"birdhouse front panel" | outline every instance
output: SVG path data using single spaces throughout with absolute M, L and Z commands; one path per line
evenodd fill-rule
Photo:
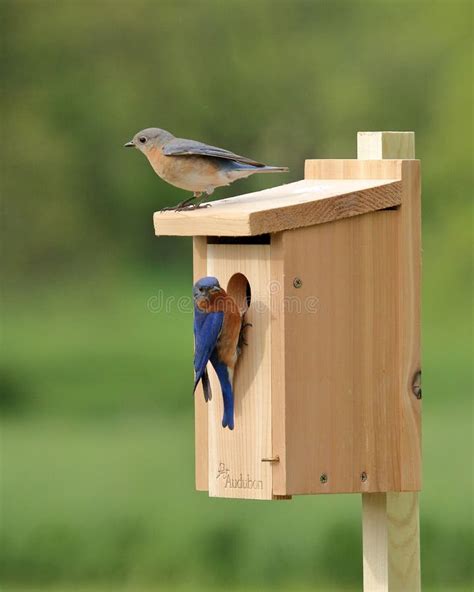
M 270 324 L 271 314 L 270 293 L 268 289 L 270 282 L 270 244 L 217 244 L 206 245 L 206 268 L 205 275 L 218 277 L 221 284 L 245 312 L 245 322 L 249 324 L 242 332 L 241 353 L 238 360 L 234 378 L 234 430 L 222 428 L 223 406 L 220 384 L 213 369 L 209 369 L 213 398 L 207 405 L 208 478 L 207 488 L 210 496 L 253 499 L 272 499 L 272 469 L 269 463 L 261 460 L 271 456 L 271 332 Z

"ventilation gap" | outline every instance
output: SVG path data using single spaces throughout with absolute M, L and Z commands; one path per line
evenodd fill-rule
M 207 236 L 207 244 L 270 244 L 270 234 L 261 234 L 263 235 L 247 236 L 234 237 L 232 236 Z

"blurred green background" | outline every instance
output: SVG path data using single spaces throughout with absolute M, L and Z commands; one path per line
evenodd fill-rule
M 425 590 L 469 590 L 472 583 L 472 311 L 472 3 L 455 1 L 301 1 L 1 0 L 2 75 L 1 178 L 2 200 L 2 356 L 0 378 L 2 421 L 2 506 L 0 568 L 5 589 L 86 590 L 356 590 L 361 588 L 360 496 L 302 497 L 289 502 L 265 503 L 213 500 L 194 491 L 192 375 L 192 319 L 190 312 L 154 312 L 157 295 L 189 296 L 191 284 L 191 240 L 153 237 L 152 211 L 178 201 L 184 193 L 159 180 L 141 155 L 121 148 L 139 128 L 156 126 L 292 169 L 288 177 L 260 176 L 217 191 L 218 198 L 302 178 L 304 158 L 355 157 L 357 130 L 416 130 L 416 152 L 423 168 L 423 296 L 424 490 L 421 496 L 422 567 Z

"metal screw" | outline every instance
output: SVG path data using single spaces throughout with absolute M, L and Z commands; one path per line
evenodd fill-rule
M 361 471 L 360 478 L 361 482 L 366 482 L 368 478 L 367 474 L 364 470 L 362 473 Z
M 418 370 L 415 374 L 413 378 L 412 387 L 412 391 L 416 398 L 420 400 L 422 397 L 421 376 L 421 370 Z
M 328 481 L 328 477 L 326 473 L 322 473 L 320 476 L 320 483 L 322 484 L 326 484 Z
M 302 287 L 303 283 L 301 279 L 297 277 L 295 277 L 293 281 L 293 286 L 298 289 Z

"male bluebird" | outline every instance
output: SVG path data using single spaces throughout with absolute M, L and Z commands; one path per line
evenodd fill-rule
M 195 371 L 194 392 L 200 380 L 202 380 L 204 395 L 206 402 L 212 398 L 206 364 L 210 361 L 215 370 L 221 386 L 224 408 L 222 426 L 234 430 L 234 410 L 233 377 L 234 370 L 240 350 L 239 343 L 243 326 L 243 316 L 235 300 L 220 287 L 218 280 L 214 277 L 203 277 L 193 285 L 194 313 L 194 327 L 195 343 L 194 366 Z
M 191 205 L 193 199 L 200 198 L 205 194 L 210 195 L 216 187 L 226 186 L 238 179 L 245 178 L 255 173 L 288 172 L 288 167 L 268 166 L 248 158 L 236 154 L 227 150 L 208 145 L 197 141 L 177 138 L 167 131 L 157 128 L 149 128 L 138 132 L 131 141 L 126 143 L 124 147 L 135 147 L 145 154 L 154 170 L 165 181 L 177 187 L 194 192 L 193 196 L 179 203 L 174 209 L 191 208 L 198 207 L 196 203 Z

